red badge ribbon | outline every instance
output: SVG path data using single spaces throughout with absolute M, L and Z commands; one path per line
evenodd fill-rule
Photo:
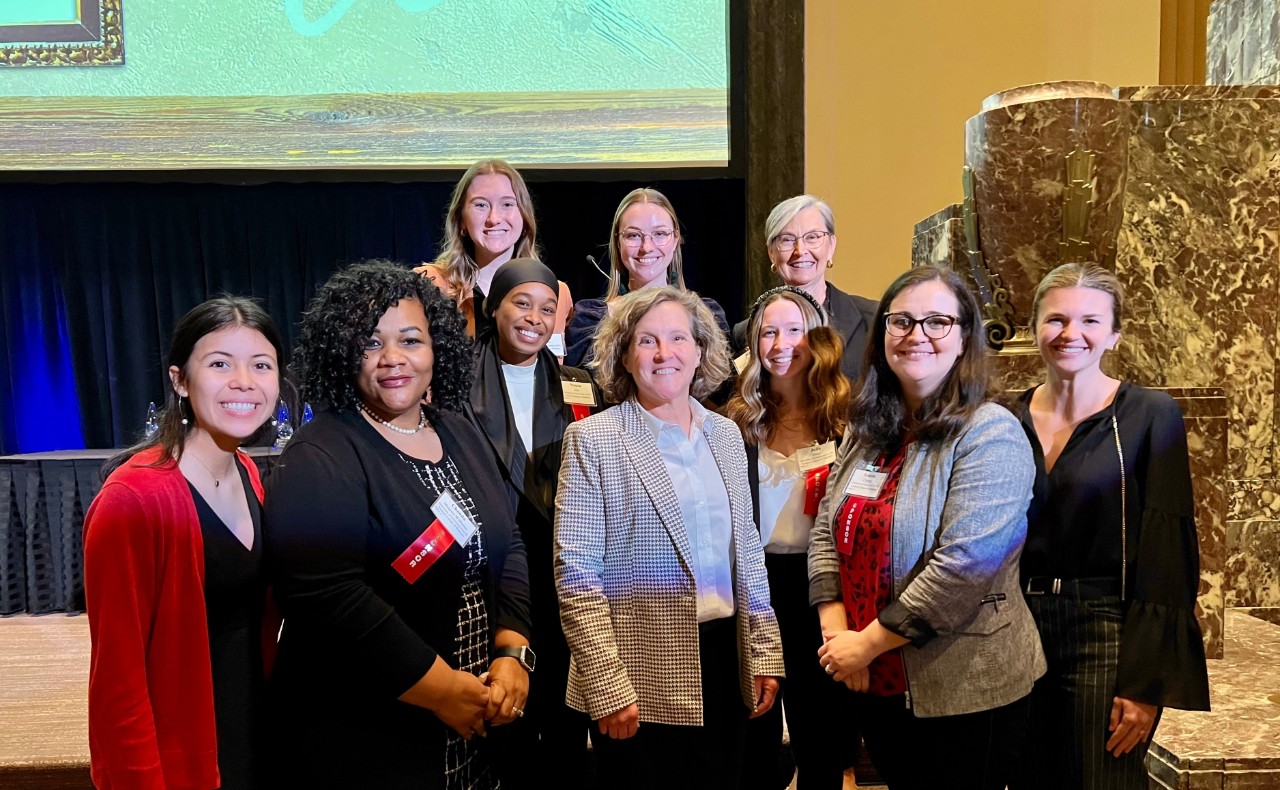
M 828 465 L 809 470 L 806 475 L 804 514 L 811 516 L 816 516 L 820 502 L 825 495 L 830 469 Z
M 582 404 L 570 404 L 574 418 L 574 422 L 589 417 L 591 413 L 590 408 L 592 407 Z
M 452 535 L 438 518 L 392 563 L 393 568 L 410 584 L 415 583 L 421 575 L 453 545 L 455 541 Z

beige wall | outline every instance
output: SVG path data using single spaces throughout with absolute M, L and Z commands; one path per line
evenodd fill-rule
M 965 121 L 977 112 L 984 97 L 1013 86 L 1062 79 L 1094 80 L 1113 85 L 1156 84 L 1159 71 L 1160 3 L 1156 0 L 976 0 L 806 0 L 806 190 L 829 201 L 837 214 L 839 246 L 830 279 L 844 289 L 876 298 L 895 275 L 909 266 L 912 225 L 944 206 L 960 200 Z

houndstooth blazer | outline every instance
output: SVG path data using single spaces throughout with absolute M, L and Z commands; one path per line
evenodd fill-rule
M 640 721 L 697 726 L 702 724 L 699 636 L 690 542 L 673 487 L 651 431 L 643 422 L 638 403 L 633 399 L 570 426 L 565 434 L 555 515 L 555 572 L 563 628 L 572 654 L 566 703 L 596 720 L 638 702 Z M 710 413 L 706 419 L 715 421 L 708 439 L 729 495 L 733 534 L 733 572 L 739 655 L 738 672 L 744 705 L 754 706 L 754 676 L 783 676 L 781 645 L 776 619 L 770 604 L 763 552 L 753 520 L 742 438 L 733 422 Z

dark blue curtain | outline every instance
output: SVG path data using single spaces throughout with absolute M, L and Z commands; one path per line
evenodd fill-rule
M 414 263 L 434 258 L 452 183 L 426 183 L 317 183 L 240 186 L 221 184 L 7 184 L 0 192 L 0 305 L 4 308 L 0 381 L 0 454 L 67 448 L 123 446 L 137 439 L 149 401 L 161 402 L 168 382 L 162 367 L 171 327 L 186 310 L 211 296 L 226 293 L 258 297 L 278 322 L 290 349 L 296 339 L 298 319 L 317 286 L 344 262 L 376 256 Z M 741 313 L 745 191 L 741 179 L 694 179 L 648 182 L 671 197 L 686 232 L 686 275 L 691 287 L 720 301 L 733 320 Z M 581 299 L 602 294 L 604 279 L 584 261 L 592 253 L 605 265 L 608 230 L 616 204 L 638 181 L 591 182 L 574 180 L 531 182 L 545 260 Z

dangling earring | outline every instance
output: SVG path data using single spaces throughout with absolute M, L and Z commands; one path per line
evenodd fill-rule
M 432 401 L 432 390 L 429 384 L 424 397 L 425 403 L 430 404 Z
M 826 264 L 826 268 L 829 269 L 833 268 L 834 264 L 832 259 L 829 259 Z
M 182 415 L 181 424 L 185 426 L 189 424 L 189 420 L 188 419 L 183 412 L 182 403 L 183 405 L 183 396 L 179 395 L 178 410 L 180 415 Z

